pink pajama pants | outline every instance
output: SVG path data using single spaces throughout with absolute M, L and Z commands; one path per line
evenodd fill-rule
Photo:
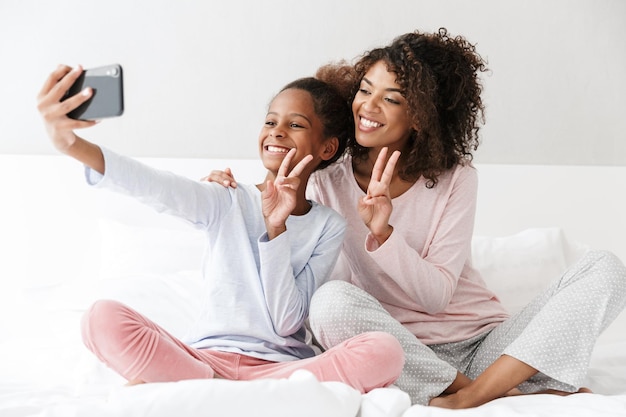
M 321 381 L 341 381 L 364 393 L 373 389 L 390 385 L 399 377 L 404 364 L 404 354 L 401 346 L 395 338 L 387 333 L 375 331 L 361 334 L 345 341 L 315 357 L 287 362 L 273 362 L 240 354 L 206 349 L 195 349 L 183 343 L 156 324 L 132 309 L 116 301 L 100 299 L 87 311 L 82 321 L 82 334 L 85 345 L 104 363 L 129 381 L 160 382 L 219 377 L 232 380 L 248 380 L 264 378 L 286 378 L 299 369 L 309 370 Z

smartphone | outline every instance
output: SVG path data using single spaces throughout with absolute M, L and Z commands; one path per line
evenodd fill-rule
M 78 93 L 87 87 L 91 87 L 93 91 L 92 97 L 87 101 L 72 111 L 68 113 L 68 117 L 79 120 L 96 120 L 118 116 L 122 115 L 124 109 L 123 86 L 123 76 L 121 64 L 113 64 L 85 70 L 65 94 L 64 98 L 70 97 Z

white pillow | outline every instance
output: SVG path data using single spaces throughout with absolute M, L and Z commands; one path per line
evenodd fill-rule
M 107 279 L 149 274 L 165 275 L 184 271 L 201 269 L 201 262 L 206 241 L 204 233 L 182 223 L 165 223 L 168 227 L 146 226 L 135 226 L 107 218 L 100 218 L 99 227 L 101 239 L 100 254 L 100 277 Z
M 585 253 L 588 248 L 580 244 L 568 241 L 560 228 L 534 228 L 525 230 L 513 235 L 504 237 L 495 237 L 475 236 L 472 243 L 472 254 L 473 264 L 480 272 L 488 287 L 496 294 L 511 313 L 517 312 L 552 281 L 561 276 L 564 271 Z

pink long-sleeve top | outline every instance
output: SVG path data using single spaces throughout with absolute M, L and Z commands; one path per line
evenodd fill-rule
M 471 241 L 473 232 L 478 182 L 475 167 L 459 165 L 440 176 L 438 184 L 433 188 L 427 188 L 422 177 L 406 192 L 392 200 L 393 208 L 390 223 L 394 229 L 388 240 L 380 246 L 370 234 L 356 210 L 357 200 L 365 195 L 354 178 L 351 159 L 348 155 L 343 161 L 314 173 L 309 182 L 307 197 L 335 209 L 346 218 L 348 224 L 340 261 L 333 274 L 333 279 L 341 279 L 351 282 L 374 296 L 391 315 L 400 322 L 425 344 L 437 344 L 465 340 L 492 328 L 507 318 L 508 314 L 494 293 L 487 288 L 480 274 L 471 264 Z

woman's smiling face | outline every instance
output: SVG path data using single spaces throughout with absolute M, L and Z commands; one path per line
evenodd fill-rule
M 395 73 L 388 71 L 385 61 L 379 61 L 370 67 L 362 79 L 358 90 L 354 98 L 352 105 L 355 121 L 355 135 L 358 143 L 362 146 L 369 148 L 378 148 L 387 146 L 394 150 L 402 148 L 410 136 L 412 129 L 412 125 L 408 112 L 408 104 L 402 93 L 401 87 L 395 81 L 396 77 Z

